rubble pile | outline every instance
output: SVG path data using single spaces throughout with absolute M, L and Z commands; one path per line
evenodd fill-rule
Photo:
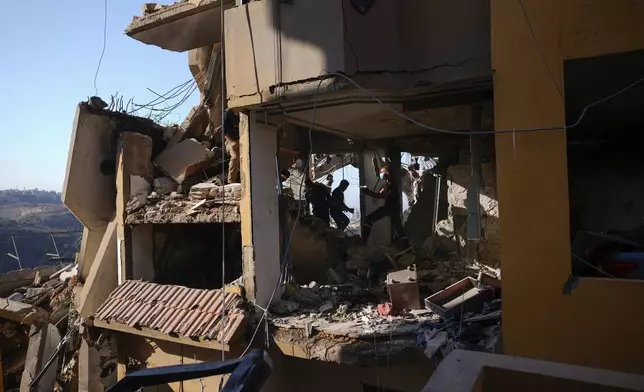
M 395 315 L 381 316 L 378 311 L 378 304 L 386 299 L 381 290 L 363 289 L 353 284 L 337 285 L 318 285 L 314 281 L 308 285 L 288 288 L 284 299 L 271 308 L 273 315 L 270 320 L 275 328 L 298 329 L 307 330 L 307 337 L 319 332 L 330 335 L 343 336 L 354 338 L 373 338 L 373 334 L 392 334 L 397 335 L 413 333 L 419 330 L 421 323 L 439 319 L 428 310 L 403 310 Z
M 76 265 L 60 266 L 58 271 L 46 279 L 36 272 L 32 283 L 17 288 L 5 298 L 0 298 L 2 305 L 0 316 L 1 333 L 0 341 L 3 357 L 4 387 L 8 389 L 30 390 L 29 384 L 37 384 L 40 390 L 50 390 L 63 391 L 72 386 L 76 381 L 77 368 L 76 353 L 78 349 L 71 340 L 72 335 L 77 334 L 79 317 L 73 305 L 75 287 L 79 284 Z
M 463 293 L 450 302 L 458 303 L 449 317 L 443 317 L 440 312 L 433 310 L 436 305 L 429 306 L 426 299 L 426 307 L 414 306 L 418 309 L 396 309 L 382 289 L 366 289 L 354 284 L 334 285 L 319 285 L 315 282 L 302 286 L 288 286 L 283 299 L 271 308 L 270 324 L 280 332 L 275 336 L 284 336 L 283 331 L 301 331 L 296 336 L 304 336 L 313 342 L 318 335 L 333 339 L 349 339 L 357 345 L 376 340 L 385 342 L 396 337 L 415 336 L 415 345 L 423 349 L 428 357 L 433 358 L 438 354 L 444 357 L 456 348 L 497 353 L 501 351 L 499 336 L 501 329 L 501 304 L 499 289 L 481 282 L 476 285 L 476 300 L 473 301 Z
M 124 185 L 129 194 L 125 208 L 127 224 L 195 223 L 228 222 L 240 222 L 238 204 L 241 197 L 241 184 L 231 184 L 223 185 L 228 163 L 225 154 L 217 143 L 222 143 L 207 129 L 213 129 L 216 124 L 210 122 L 207 108 L 201 105 L 194 107 L 182 124 L 163 127 L 153 123 L 147 127 L 145 132 L 138 126 L 139 118 L 103 109 L 92 108 L 107 116 L 125 116 L 121 121 L 127 125 L 120 130 L 123 134 L 113 139 L 117 140 L 128 134 L 132 134 L 129 153 L 123 152 L 121 158 L 134 173 L 124 173 L 124 181 L 129 181 L 129 186 Z M 111 165 L 118 160 L 118 147 L 111 150 L 115 156 L 105 160 Z
M 223 201 L 202 199 L 198 201 L 191 197 L 175 192 L 169 194 L 164 196 L 160 196 L 154 192 L 146 197 L 145 209 L 143 207 L 126 209 L 127 213 L 126 224 L 139 224 L 146 223 L 157 224 L 180 223 L 199 223 L 222 222 L 239 222 L 241 218 L 238 203 L 238 199 L 226 198 Z

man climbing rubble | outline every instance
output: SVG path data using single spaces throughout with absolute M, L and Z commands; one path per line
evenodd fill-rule
M 239 132 L 239 117 L 232 109 L 226 109 L 224 116 L 222 128 L 225 140 L 225 145 L 226 151 L 230 158 L 227 183 L 239 183 L 240 160 L 239 147 L 239 141 L 240 137 Z
M 373 225 L 378 221 L 388 216 L 390 217 L 391 225 L 397 237 L 400 247 L 408 247 L 408 241 L 403 228 L 401 216 L 401 205 L 400 188 L 389 172 L 387 167 L 382 167 L 379 175 L 381 179 L 386 181 L 384 188 L 378 194 L 365 187 L 361 187 L 361 192 L 373 198 L 384 200 L 384 205 L 378 208 L 365 217 L 365 222 L 363 226 L 363 240 L 366 245 L 371 232 Z
M 326 223 L 327 225 L 330 224 L 330 218 L 329 214 L 332 205 L 331 200 L 331 195 L 325 185 L 312 181 L 308 176 L 305 180 L 305 196 L 307 201 L 307 205 L 311 203 L 313 215 Z
M 349 182 L 343 179 L 340 183 L 339 186 L 334 189 L 331 196 L 331 200 L 332 204 L 331 209 L 331 215 L 337 226 L 340 231 L 344 231 L 349 224 L 350 220 L 343 212 L 349 212 L 354 213 L 354 209 L 347 206 L 344 202 L 344 193 L 349 186 Z

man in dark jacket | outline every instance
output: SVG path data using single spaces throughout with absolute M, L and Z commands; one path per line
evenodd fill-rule
M 306 177 L 305 183 L 306 189 L 305 193 L 307 204 L 311 204 L 313 215 L 325 222 L 328 226 L 330 222 L 329 212 L 331 207 L 331 196 L 327 188 L 322 184 L 313 181 Z
M 341 180 L 340 185 L 333 190 L 331 198 L 332 204 L 331 211 L 331 215 L 337 226 L 338 230 L 344 231 L 349 224 L 350 220 L 343 212 L 349 212 L 353 213 L 355 209 L 347 207 L 344 201 L 344 194 L 350 183 L 346 180 Z

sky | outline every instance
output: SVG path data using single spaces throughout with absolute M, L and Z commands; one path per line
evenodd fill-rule
M 33 188 L 62 191 L 65 169 L 76 105 L 95 94 L 94 79 L 103 45 L 104 20 L 104 0 L 33 0 L 29 1 L 10 1 L 3 5 L 3 20 L 0 24 L 0 86 L 4 94 L 0 95 L 0 111 L 2 118 L 0 125 L 0 189 L 15 188 Z M 135 102 L 147 103 L 156 97 L 147 88 L 160 93 L 191 79 L 187 53 L 177 53 L 146 45 L 126 36 L 124 31 L 134 15 L 141 15 L 142 0 L 107 0 L 107 35 L 105 52 L 96 82 L 99 96 L 109 103 L 109 97 L 117 92 L 127 100 L 134 97 Z M 180 123 L 193 105 L 198 104 L 199 94 L 195 93 L 166 120 Z

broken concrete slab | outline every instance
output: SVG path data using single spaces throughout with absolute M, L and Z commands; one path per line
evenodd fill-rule
M 25 368 L 22 375 L 20 387 L 20 392 L 50 392 L 54 390 L 54 383 L 56 379 L 57 365 L 58 359 L 57 356 L 54 360 L 44 372 L 44 374 L 34 386 L 29 386 L 46 364 L 47 365 L 50 358 L 56 351 L 61 341 L 61 338 L 57 328 L 52 324 L 48 324 L 42 328 L 34 326 L 31 327 L 29 344 L 26 357 Z
M 157 46 L 161 48 L 178 52 L 183 52 L 188 50 L 211 45 L 221 41 L 221 14 L 220 5 L 223 1 L 224 9 L 234 8 L 235 0 L 202 0 L 198 5 L 191 2 L 180 2 L 164 7 L 157 11 L 142 17 L 135 17 L 125 31 L 127 35 L 141 42 Z
M 36 306 L 3 298 L 0 298 L 0 318 L 14 321 L 23 324 L 32 325 L 30 324 L 40 323 L 46 320 L 50 315 L 44 310 Z
M 89 317 L 106 300 L 110 293 L 117 285 L 117 250 L 116 227 L 116 220 L 109 223 L 100 245 L 87 278 L 80 295 L 78 311 L 84 317 Z
M 201 105 L 197 105 L 192 108 L 184 120 L 180 127 L 186 130 L 185 137 L 188 138 L 193 138 L 201 140 L 206 131 L 209 121 L 209 115 L 208 111 L 206 107 Z
M 42 266 L 44 267 L 30 268 L 8 272 L 0 276 L 0 296 L 7 296 L 12 294 L 17 288 L 31 284 L 34 280 L 36 273 L 40 274 L 41 278 L 47 279 L 62 268 L 59 266 Z
M 159 177 L 154 179 L 153 184 L 154 190 L 159 196 L 163 196 L 171 193 L 177 189 L 178 185 L 171 177 Z
M 176 145 L 166 149 L 157 156 L 154 160 L 154 165 L 171 177 L 178 183 L 182 183 L 185 178 L 197 172 L 210 166 L 214 163 L 214 154 L 195 139 L 186 139 Z
M 203 199 L 229 201 L 239 201 L 242 196 L 242 189 L 241 184 L 236 183 L 234 184 L 227 184 L 223 186 L 220 186 L 213 183 L 200 183 L 191 187 L 189 196 L 193 200 L 201 200 Z
M 167 148 L 171 147 L 177 144 L 185 138 L 186 130 L 180 126 L 174 125 L 168 127 L 164 130 L 163 139 L 167 142 L 166 147 Z

